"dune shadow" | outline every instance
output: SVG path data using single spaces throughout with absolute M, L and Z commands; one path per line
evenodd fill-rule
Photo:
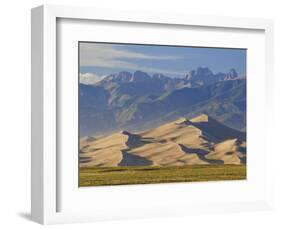
M 123 135 L 124 134 L 128 136 L 128 140 L 126 142 L 126 146 L 127 144 L 128 148 L 135 148 L 140 147 L 144 145 L 149 143 L 153 143 L 152 139 L 150 138 L 144 138 L 139 135 L 130 133 L 126 131 L 123 131 Z
M 208 139 L 204 136 L 200 136 L 202 139 L 207 141 L 207 142 L 202 144 L 203 147 L 206 147 L 211 150 L 214 150 L 214 146 L 212 142 L 210 144 L 210 140 Z
M 193 123 L 194 126 L 202 130 L 204 135 L 213 137 L 217 139 L 217 141 L 222 141 L 226 139 L 231 139 L 238 138 L 241 140 L 246 141 L 246 133 L 242 132 L 239 131 L 223 125 L 218 122 L 214 119 L 209 117 L 209 121 L 207 122 L 201 122 Z
M 90 157 L 80 156 L 79 160 L 81 164 L 82 163 L 87 163 L 91 161 L 93 159 Z
M 180 144 L 179 144 L 183 151 L 187 153 L 195 153 L 201 156 L 204 156 L 209 153 L 208 151 L 201 149 L 194 148 L 190 148 L 184 145 Z
M 187 154 L 191 154 L 193 153 L 197 154 L 197 155 L 199 158 L 200 159 L 211 164 L 222 164 L 225 163 L 221 160 L 207 159 L 205 156 L 210 152 L 202 149 L 192 148 L 190 148 L 184 145 L 180 144 L 179 143 L 180 148 Z
M 234 154 L 233 152 L 229 151 L 230 152 L 225 152 L 226 157 L 227 156 L 230 156 Z
M 247 164 L 247 160 L 246 156 L 244 157 L 240 157 L 240 162 L 243 164 Z
M 242 146 L 238 147 L 238 151 L 240 151 L 242 153 L 246 154 L 246 147 L 240 147 Z
M 128 150 L 122 150 L 122 154 L 123 156 L 121 162 L 117 165 L 120 166 L 148 166 L 153 164 L 153 162 L 143 157 L 131 154 L 126 151 Z

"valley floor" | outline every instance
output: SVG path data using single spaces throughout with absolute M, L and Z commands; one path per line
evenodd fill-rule
M 92 186 L 115 185 L 138 184 L 170 183 L 173 182 L 189 182 L 208 181 L 231 180 L 241 180 L 246 179 L 246 165 L 187 165 L 183 166 L 171 166 L 167 167 L 151 166 L 129 166 L 107 167 L 80 167 L 80 179 L 79 186 Z

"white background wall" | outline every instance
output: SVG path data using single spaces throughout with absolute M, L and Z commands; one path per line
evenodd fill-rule
M 1 2 L 0 13 L 1 20 L 0 49 L 1 64 L 0 71 L 0 99 L 1 103 L 0 118 L 0 141 L 1 145 L 0 176 L 1 185 L 0 190 L 0 229 L 20 229 L 24 228 L 35 229 L 42 227 L 29 220 L 30 198 L 30 8 L 43 4 L 63 4 L 133 10 L 139 10 L 206 15 L 217 15 L 251 17 L 271 18 L 275 20 L 275 90 L 276 100 L 280 101 L 281 87 L 280 73 L 281 45 L 281 26 L 280 1 L 268 0 L 253 1 L 239 0 L 228 1 L 224 0 L 214 0 L 210 1 L 198 0 L 166 0 L 99 0 L 51 0 L 47 1 L 25 0 L 6 0 Z M 90 229 L 169 229 L 236 229 L 281 229 L 281 166 L 281 151 L 279 147 L 281 126 L 279 119 L 281 115 L 280 106 L 275 108 L 275 112 L 272 116 L 276 123 L 276 132 L 271 136 L 274 140 L 276 152 L 273 152 L 276 172 L 275 197 L 276 209 L 272 212 L 239 213 L 228 215 L 213 215 L 191 216 L 180 218 L 138 220 L 107 222 L 73 225 L 48 226 L 47 228 L 58 229 L 75 229 L 79 228 Z

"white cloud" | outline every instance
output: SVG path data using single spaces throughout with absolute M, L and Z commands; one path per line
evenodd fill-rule
M 127 64 L 131 65 L 131 63 L 124 61 L 120 61 L 120 59 L 136 59 L 157 60 L 175 60 L 181 58 L 177 56 L 165 56 L 161 55 L 161 56 L 148 55 L 140 52 L 136 52 L 124 49 L 117 48 L 117 45 L 104 44 L 90 43 L 80 43 L 80 66 L 95 66 L 108 67 L 110 66 L 115 67 L 119 64 Z
M 149 55 L 139 52 L 134 52 L 129 50 L 123 49 L 118 49 L 117 45 L 106 44 L 88 43 L 80 43 L 80 66 L 90 66 L 108 68 L 113 68 L 133 70 L 141 70 L 154 73 L 172 74 L 181 75 L 185 73 L 176 72 L 169 70 L 157 69 L 144 66 L 140 66 L 134 63 L 123 60 L 126 59 L 135 59 L 158 60 L 177 60 L 183 57 L 177 56 L 162 56 L 164 55 L 159 56 Z
M 80 73 L 80 83 L 87 84 L 94 84 L 103 79 L 105 77 L 103 76 L 99 76 L 93 73 Z

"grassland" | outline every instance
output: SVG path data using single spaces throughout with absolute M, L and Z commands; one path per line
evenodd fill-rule
M 246 179 L 246 165 L 189 165 L 185 166 L 172 166 L 168 167 L 150 166 L 138 167 L 140 166 L 132 167 L 128 166 L 108 167 L 80 167 L 80 186 L 94 186 L 115 185 L 138 184 L 166 183 L 177 182 L 191 182 L 208 181 L 231 180 L 241 180 Z

